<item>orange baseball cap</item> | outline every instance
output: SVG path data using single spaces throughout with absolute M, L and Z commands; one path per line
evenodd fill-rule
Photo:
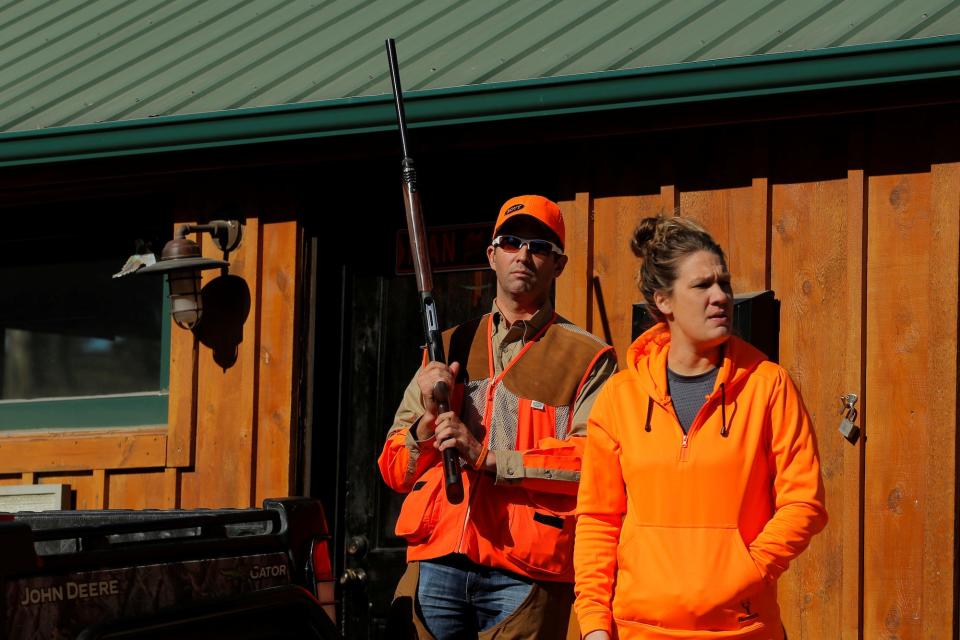
M 558 205 L 545 197 L 537 195 L 522 195 L 508 200 L 501 208 L 494 229 L 495 237 L 501 226 L 513 218 L 521 216 L 530 216 L 546 226 L 557 236 L 561 249 L 565 243 L 565 226 L 562 214 Z

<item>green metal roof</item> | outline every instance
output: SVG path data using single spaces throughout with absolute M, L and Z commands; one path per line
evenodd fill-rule
M 0 3 L 0 164 L 112 154 L 117 141 L 101 141 L 98 136 L 124 131 L 123 149 L 182 148 L 368 130 L 388 125 L 389 101 L 375 96 L 389 93 L 383 40 L 396 37 L 405 90 L 432 100 L 436 123 L 603 107 L 585 94 L 570 102 L 577 87 L 624 85 L 612 103 L 622 106 L 667 99 L 663 78 L 706 83 L 704 91 L 690 85 L 686 93 L 712 97 L 736 93 L 736 86 L 713 86 L 740 77 L 730 70 L 762 68 L 765 76 L 787 73 L 778 66 L 790 61 L 807 64 L 808 79 L 791 85 L 800 89 L 820 84 L 942 77 L 960 69 L 957 39 L 934 37 L 960 33 L 959 0 L 192 0 L 9 0 Z M 877 67 L 872 52 L 895 53 L 899 63 Z M 660 86 L 626 89 L 629 78 L 658 79 Z M 414 102 L 409 107 L 412 124 L 430 121 Z M 850 67 L 867 53 L 873 62 L 869 73 Z M 168 135 L 177 127 L 194 126 L 190 140 Z M 543 92 L 567 97 L 558 104 L 544 101 Z M 253 137 L 248 121 L 256 116 L 260 127 Z M 918 55 L 926 62 L 908 70 L 901 64 L 918 62 Z

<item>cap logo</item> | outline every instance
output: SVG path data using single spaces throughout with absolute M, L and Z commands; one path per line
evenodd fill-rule
M 516 204 L 507 209 L 504 213 L 504 217 L 505 217 L 519 210 L 524 208 L 524 204 L 520 203 L 521 204 Z

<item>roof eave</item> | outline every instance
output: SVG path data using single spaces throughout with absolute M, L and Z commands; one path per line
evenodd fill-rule
M 410 92 L 404 96 L 409 126 L 426 127 L 709 101 L 909 82 L 960 76 L 960 35 L 931 38 L 654 67 Z M 151 118 L 0 134 L 0 166 L 17 166 L 175 151 L 360 134 L 396 128 L 392 96 L 382 95 L 188 115 Z

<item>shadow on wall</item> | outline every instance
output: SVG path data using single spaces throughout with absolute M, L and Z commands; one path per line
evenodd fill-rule
M 233 275 L 225 275 L 214 279 L 202 288 L 201 293 L 203 309 L 202 320 L 196 328 L 196 334 L 201 343 L 212 350 L 214 361 L 225 371 L 236 363 L 240 344 L 243 339 L 243 326 L 250 312 L 251 302 L 250 292 L 246 282 L 243 278 Z

